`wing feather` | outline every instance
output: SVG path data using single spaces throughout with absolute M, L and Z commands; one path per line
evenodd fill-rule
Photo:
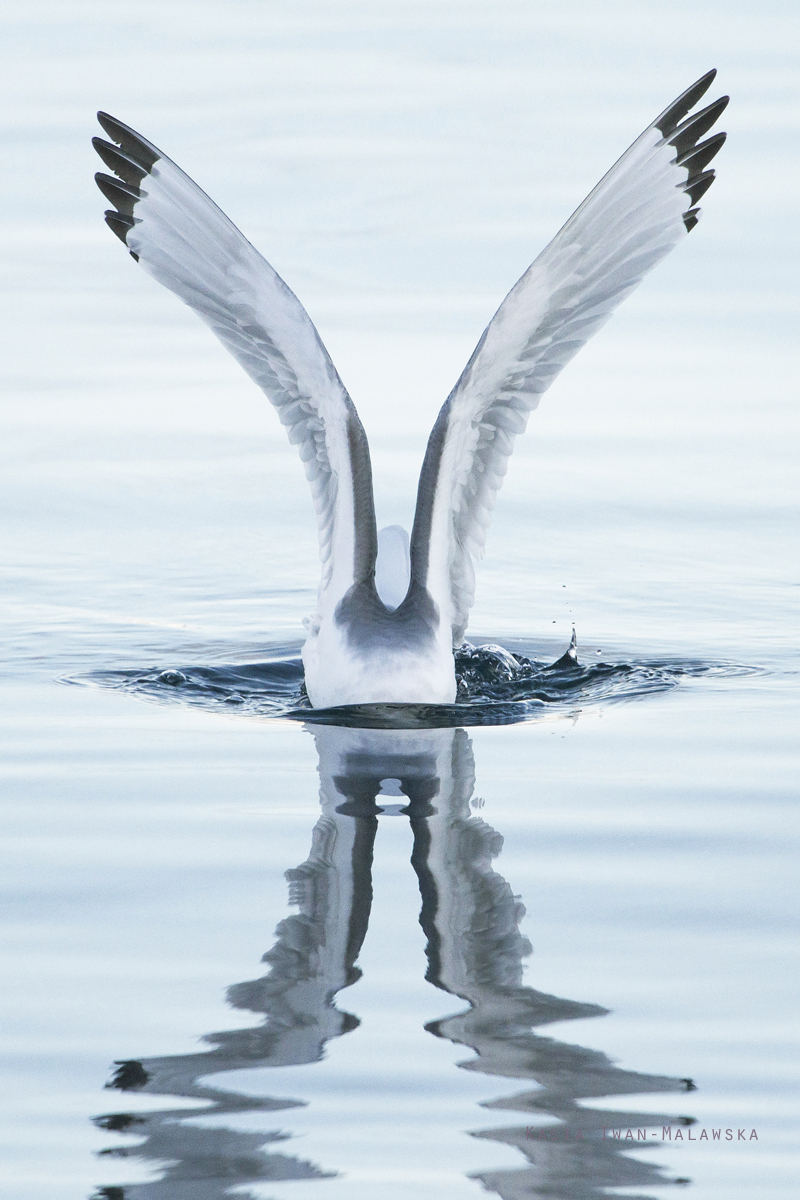
M 461 643 L 474 597 L 473 558 L 481 558 L 491 514 L 515 441 L 542 395 L 564 367 L 642 279 L 698 223 L 697 201 L 713 181 L 714 172 L 705 168 L 726 140 L 723 133 L 699 143 L 727 105 L 726 96 L 700 111 L 689 114 L 716 76 L 712 70 L 679 97 L 649 126 L 614 165 L 512 289 L 485 330 L 462 375 L 441 410 L 429 442 L 421 475 L 411 547 L 411 576 L 426 586 L 452 625 L 454 645 Z
M 97 114 L 101 125 L 115 145 L 94 137 L 95 150 L 114 175 L 96 174 L 97 185 L 115 207 L 105 215 L 107 223 L 145 270 L 194 309 L 272 402 L 292 444 L 297 445 L 311 488 L 317 519 L 322 569 L 320 592 L 335 604 L 353 584 L 369 577 L 374 568 L 377 548 L 369 450 L 358 415 L 311 320 L 292 291 L 210 198 L 159 149 L 127 126 L 104 113 Z

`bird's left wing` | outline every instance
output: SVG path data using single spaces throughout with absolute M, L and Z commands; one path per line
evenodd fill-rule
M 726 106 L 727 96 L 687 117 L 717 74 L 712 70 L 673 102 L 625 152 L 512 289 L 489 324 L 433 428 L 422 469 L 410 549 L 412 579 L 427 588 L 453 631 L 454 646 L 461 644 L 474 594 L 473 559 L 482 556 L 488 524 L 515 440 L 541 396 L 563 368 L 643 278 L 698 222 L 697 202 L 715 178 L 707 166 L 726 138 L 723 132 L 699 143 Z
M 336 604 L 352 585 L 372 577 L 377 547 L 369 452 L 364 430 L 354 407 L 309 316 L 291 290 L 209 197 L 179 168 L 156 147 L 127 126 L 104 113 L 97 114 L 101 125 L 115 145 L 95 137 L 94 148 L 115 176 L 97 173 L 97 186 L 116 208 L 106 213 L 106 222 L 144 269 L 188 304 L 208 325 L 274 405 L 292 443 L 297 445 L 310 483 L 317 517 L 322 573 L 320 601 Z

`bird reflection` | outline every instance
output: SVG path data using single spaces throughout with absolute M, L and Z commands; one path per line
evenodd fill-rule
M 359 1018 L 335 1006 L 337 994 L 361 978 L 356 962 L 367 932 L 372 899 L 372 860 L 379 815 L 407 815 L 413 831 L 412 865 L 418 878 L 422 902 L 420 922 L 427 938 L 427 981 L 468 1003 L 465 1010 L 426 1025 L 428 1032 L 475 1051 L 462 1069 L 527 1082 L 528 1090 L 483 1105 L 523 1115 L 522 1122 L 473 1132 L 473 1136 L 517 1147 L 528 1164 L 517 1168 L 483 1171 L 472 1177 L 488 1191 L 510 1200 L 533 1195 L 578 1200 L 605 1195 L 608 1188 L 656 1187 L 671 1182 L 657 1165 L 627 1157 L 631 1143 L 612 1137 L 610 1130 L 648 1131 L 666 1125 L 693 1124 L 691 1117 L 584 1107 L 578 1102 L 618 1096 L 692 1089 L 691 1081 L 631 1072 L 616 1067 L 603 1053 L 533 1032 L 553 1022 L 603 1016 L 607 1009 L 538 992 L 522 983 L 523 963 L 532 947 L 518 928 L 525 908 L 492 864 L 502 848 L 503 837 L 470 810 L 476 773 L 470 740 L 462 729 L 398 731 L 311 726 L 319 757 L 321 811 L 306 862 L 287 872 L 290 904 L 298 910 L 277 925 L 275 943 L 262 958 L 270 970 L 259 979 L 230 986 L 226 997 L 233 1007 L 264 1015 L 255 1027 L 210 1034 L 203 1039 L 214 1048 L 200 1053 L 118 1062 L 109 1089 L 198 1100 L 197 1107 L 104 1115 L 94 1120 L 104 1130 L 137 1135 L 141 1143 L 100 1152 L 164 1167 L 160 1180 L 99 1188 L 96 1200 L 220 1200 L 248 1184 L 329 1177 L 338 1173 L 277 1149 L 288 1135 L 208 1126 L 203 1118 L 291 1109 L 303 1100 L 245 1095 L 198 1082 L 223 1072 L 313 1063 L 322 1058 L 326 1042 L 358 1028 Z

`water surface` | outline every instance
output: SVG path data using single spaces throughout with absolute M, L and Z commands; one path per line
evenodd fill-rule
M 2 446 L 3 1014 L 2 1195 L 17 1200 L 405 1197 L 665 1195 L 678 1182 L 698 1200 L 795 1195 L 797 1172 L 797 560 L 796 542 L 797 14 L 781 5 L 612 6 L 474 5 L 176 3 L 125 10 L 37 1 L 3 17 Z M 103 226 L 89 139 L 100 106 L 162 143 L 224 206 L 306 302 L 363 417 L 373 451 L 379 522 L 409 524 L 422 449 L 434 417 L 502 295 L 633 136 L 688 82 L 716 63 L 731 101 L 726 144 L 702 223 L 559 378 L 519 443 L 490 530 L 469 637 L 521 657 L 507 676 L 462 661 L 466 692 L 446 711 L 314 713 L 303 700 L 297 650 L 318 579 L 314 521 L 301 469 L 271 410 L 201 325 L 139 271 Z M 577 628 L 577 660 L 563 658 Z

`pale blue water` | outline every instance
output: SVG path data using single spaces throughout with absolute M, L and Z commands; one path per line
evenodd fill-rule
M 3 1066 L 0 1195 L 15 1200 L 399 1197 L 662 1195 L 678 1178 L 697 1199 L 795 1195 L 798 1163 L 796 338 L 798 17 L 790 5 L 653 5 L 301 3 L 199 3 L 112 10 L 94 3 L 34 3 L 4 10 L 2 91 L 3 653 Z M 704 222 L 559 378 L 519 444 L 494 518 L 469 635 L 552 665 L 577 627 L 580 674 L 524 679 L 508 724 L 481 726 L 456 712 L 443 728 L 359 729 L 304 721 L 296 669 L 250 668 L 295 655 L 316 586 L 315 524 L 300 467 L 268 405 L 190 312 L 142 275 L 103 226 L 89 139 L 98 106 L 143 130 L 199 179 L 289 281 L 314 317 L 371 435 L 380 522 L 410 522 L 418 467 L 431 421 L 501 297 L 599 176 L 661 107 L 712 64 L 732 98 L 716 184 L 704 200 Z

